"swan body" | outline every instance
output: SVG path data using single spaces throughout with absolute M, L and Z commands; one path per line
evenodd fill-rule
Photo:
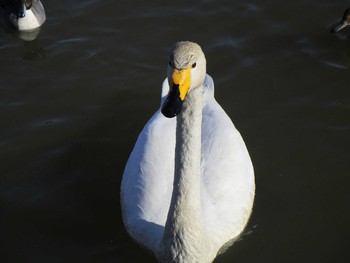
M 206 74 L 206 63 L 204 55 L 199 45 L 191 42 L 178 42 L 172 51 L 168 68 L 168 76 L 163 83 L 161 107 L 148 122 L 140 134 L 125 168 L 121 186 L 121 200 L 123 220 L 127 231 L 138 243 L 154 253 L 159 262 L 200 263 L 212 262 L 222 247 L 229 242 L 238 237 L 246 225 L 251 213 L 255 192 L 254 171 L 247 149 L 241 136 L 230 119 L 214 98 L 214 86 L 212 78 Z
M 43 24 L 46 19 L 46 16 L 44 8 L 40 0 L 2 0 L 0 7 L 0 11 L 3 23 L 9 27 L 14 28 L 21 31 L 33 30 L 39 28 Z
M 340 22 L 335 25 L 332 29 L 331 32 L 334 33 L 338 32 L 344 28 L 350 25 L 350 8 L 347 8 L 344 13 L 342 18 Z

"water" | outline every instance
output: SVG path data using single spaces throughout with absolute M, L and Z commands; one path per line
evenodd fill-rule
M 160 89 L 164 77 L 170 47 L 178 40 L 191 40 L 201 44 L 208 60 L 208 73 L 215 79 L 216 97 L 242 134 L 250 152 L 255 169 L 257 190 L 253 215 L 242 239 L 218 258 L 215 262 L 348 262 L 347 241 L 349 234 L 349 186 L 350 73 L 350 30 L 345 30 L 336 35 L 329 34 L 329 27 L 339 19 L 349 2 L 344 0 L 332 1 L 294 1 L 287 3 L 273 0 L 265 1 L 196 1 L 190 4 L 186 1 L 103 1 L 59 1 L 45 0 L 44 4 L 48 18 L 36 39 L 28 42 L 4 31 L 0 30 L 0 192 L 1 218 L 0 261 L 8 262 L 155 262 L 153 257 L 135 244 L 126 234 L 121 219 L 119 200 L 119 186 L 124 166 L 139 132 L 159 105 Z

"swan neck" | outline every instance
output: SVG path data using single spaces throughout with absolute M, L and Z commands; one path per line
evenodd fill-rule
M 164 262 L 201 262 L 189 258 L 195 256 L 199 256 L 203 251 L 204 234 L 201 213 L 200 182 L 201 139 L 202 111 L 202 87 L 199 87 L 189 92 L 183 105 L 182 111 L 177 117 L 176 137 L 175 158 L 175 169 L 173 189 L 173 193 L 163 236 L 160 246 Z
M 200 202 L 200 171 L 201 149 L 201 135 L 202 113 L 202 89 L 197 88 L 188 94 L 183 106 L 183 111 L 177 118 L 176 138 L 175 159 L 175 173 L 174 177 L 173 202 L 178 203 L 184 200 L 184 205 L 180 207 L 186 214 L 193 210 L 194 206 L 199 208 Z M 187 207 L 190 211 L 186 211 Z

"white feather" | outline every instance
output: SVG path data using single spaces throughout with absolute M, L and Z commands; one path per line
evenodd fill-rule
M 26 16 L 22 18 L 18 18 L 17 22 L 17 26 L 18 30 L 31 30 L 39 27 L 40 25 L 36 17 L 32 11 L 30 9 L 26 11 Z

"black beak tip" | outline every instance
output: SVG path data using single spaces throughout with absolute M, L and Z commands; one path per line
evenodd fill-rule
M 162 114 L 166 117 L 168 118 L 172 118 L 178 115 L 181 110 L 177 110 L 176 108 L 170 107 L 168 106 L 170 105 L 164 105 L 161 110 Z
M 25 4 L 24 3 L 19 6 L 18 15 L 19 18 L 24 18 L 26 16 L 26 12 L 27 8 Z
M 164 116 L 168 118 L 172 118 L 176 116 L 181 112 L 182 108 L 182 101 L 181 101 L 178 99 L 173 100 L 168 97 L 164 103 L 162 107 L 161 111 Z
M 176 116 L 178 114 L 174 113 L 176 112 L 170 111 L 167 109 L 162 108 L 161 112 L 162 112 L 163 115 L 167 118 L 172 118 Z

